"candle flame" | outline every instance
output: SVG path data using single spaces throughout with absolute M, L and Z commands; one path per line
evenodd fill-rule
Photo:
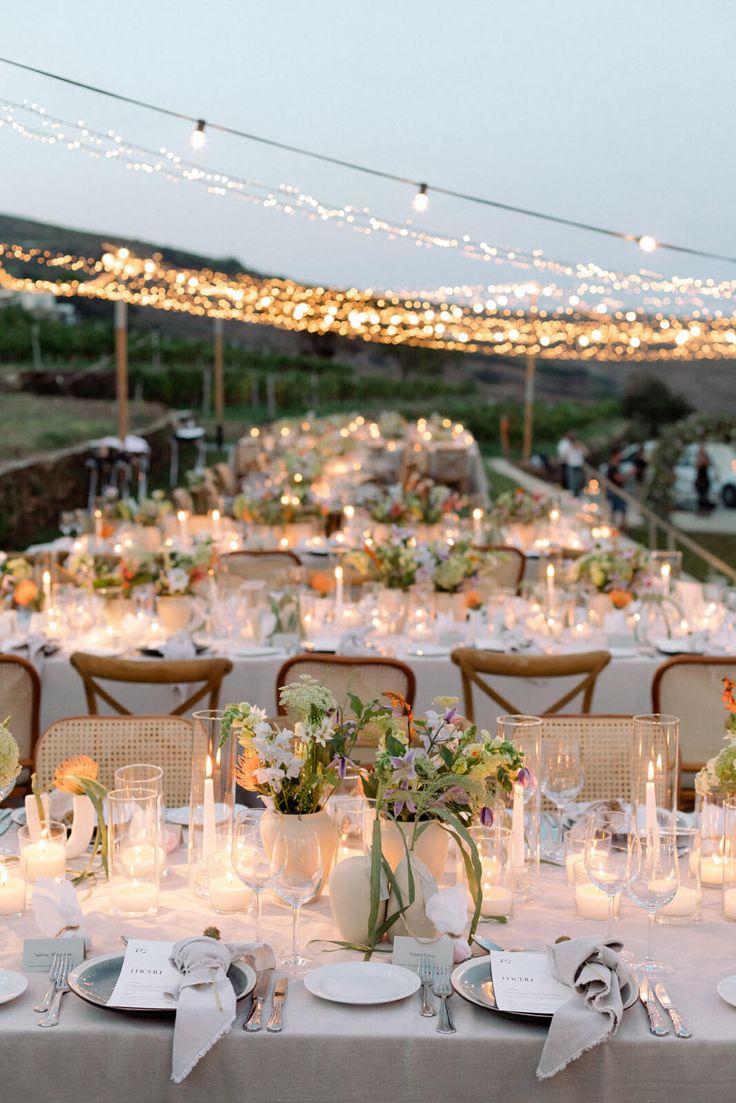
M 671 572 L 671 565 L 668 563 L 663 563 L 661 567 L 661 575 L 664 580 L 669 579 Z
M 648 769 L 647 780 L 651 783 L 654 779 L 654 763 L 650 760 L 648 764 Z
M 474 521 L 478 521 L 482 520 L 483 516 L 483 510 L 480 508 L 475 508 L 472 514 Z
M 656 765 L 657 770 L 661 773 L 663 765 L 661 753 L 658 753 Z
M 555 576 L 555 567 L 551 563 L 547 565 L 546 572 L 546 576 L 548 580 L 553 580 Z
M 178 510 L 177 513 L 177 518 L 180 523 L 185 522 L 187 518 L 187 512 L 184 510 Z
M 50 585 L 51 581 L 51 576 L 50 571 L 46 569 L 43 572 L 42 578 L 44 587 Z
M 213 774 L 213 766 L 211 756 L 208 754 L 206 757 L 206 778 L 212 778 Z
M 219 769 L 221 761 L 221 749 L 222 748 L 218 747 L 215 760 L 215 766 Z
M 335 567 L 335 581 L 343 581 L 343 567 L 339 565 Z

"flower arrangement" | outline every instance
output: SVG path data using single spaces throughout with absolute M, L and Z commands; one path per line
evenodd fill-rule
M 378 523 L 406 525 L 421 524 L 438 524 L 446 515 L 458 513 L 468 508 L 468 499 L 444 485 L 435 483 L 430 479 L 411 476 L 403 486 L 396 485 L 369 500 L 369 511 L 372 519 Z
M 9 788 L 13 784 L 21 769 L 18 745 L 9 728 L 10 717 L 6 717 L 0 724 L 0 792 Z
M 266 717 L 265 711 L 247 703 L 231 704 L 225 707 L 221 730 L 223 743 L 232 732 L 237 739 L 239 749 L 236 765 L 236 779 L 242 787 L 272 800 L 274 810 L 286 814 L 305 815 L 320 811 L 349 764 L 349 754 L 360 732 L 365 726 L 390 715 L 384 707 L 372 702 L 365 706 L 355 698 L 351 698 L 354 718 L 345 719 L 332 693 L 309 676 L 302 676 L 299 681 L 282 687 L 279 703 L 286 709 L 293 728 L 275 728 Z
M 192 594 L 196 584 L 205 578 L 214 560 L 212 540 L 208 537 L 194 544 L 192 548 L 185 551 L 169 547 L 161 552 L 148 552 L 139 548 L 133 548 L 125 556 L 120 566 L 124 591 L 129 592 L 139 586 L 153 584 L 158 596 L 182 596 Z
M 353 566 L 366 578 L 374 579 L 389 589 L 408 590 L 415 582 L 420 563 L 417 553 L 416 541 L 410 533 L 396 529 L 390 540 L 377 545 L 365 544 L 362 550 L 356 550 L 348 553 L 345 558 L 347 563 Z
M 162 490 L 154 490 L 150 496 L 139 501 L 129 498 L 119 500 L 111 507 L 113 514 L 117 519 L 145 527 L 150 527 L 158 525 L 172 512 L 173 506 Z
M 705 766 L 695 775 L 695 791 L 702 796 L 718 794 L 723 795 L 733 795 L 736 791 L 736 683 L 725 676 L 722 680 L 723 687 L 722 702 L 727 709 L 726 732 L 724 738 L 728 743 L 718 754 L 707 761 Z
M 510 524 L 523 524 L 528 525 L 547 518 L 553 505 L 552 500 L 539 494 L 532 493 L 520 487 L 502 492 L 496 499 L 488 517 L 493 526 L 502 528 Z
M 33 567 L 27 560 L 21 557 L 15 557 L 4 560 L 0 567 L 0 598 L 5 604 L 35 611 L 41 611 L 43 600 L 42 593 L 33 578 Z
M 269 481 L 265 483 L 251 483 L 233 501 L 233 515 L 238 520 L 253 524 L 278 525 L 312 519 L 320 514 L 319 506 L 312 500 L 308 486 L 303 484 L 293 485 L 286 482 Z
M 571 582 L 586 581 L 592 584 L 598 592 L 610 594 L 614 604 L 626 605 L 637 589 L 648 585 L 649 557 L 645 550 L 636 545 L 603 547 L 597 545 L 593 551 L 583 556 L 573 563 L 569 577 Z
M 64 565 L 65 572 L 70 575 L 78 585 L 89 587 L 93 589 L 107 589 L 122 588 L 125 583 L 120 563 L 113 563 L 109 557 L 98 555 L 94 555 L 88 552 L 74 552 L 69 556 Z
M 437 593 L 455 593 L 469 588 L 471 582 L 483 569 L 486 557 L 483 553 L 474 550 L 469 541 L 459 541 L 451 545 L 444 542 L 436 542 L 417 548 L 417 554 L 420 564 L 416 577 L 417 582 L 430 582 Z

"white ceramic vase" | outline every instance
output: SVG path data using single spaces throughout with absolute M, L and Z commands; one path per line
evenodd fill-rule
M 369 924 L 371 905 L 371 857 L 367 854 L 350 857 L 339 861 L 335 866 L 330 877 L 329 886 L 329 900 L 332 914 L 341 937 L 344 941 L 359 945 L 367 945 L 369 937 Z M 386 901 L 380 901 L 377 921 L 377 927 L 382 924 L 386 916 Z
M 89 797 L 83 794 L 74 794 L 73 799 L 73 817 L 71 830 L 66 842 L 67 858 L 76 858 L 85 853 L 92 839 L 96 824 L 96 814 L 92 803 Z
M 189 625 L 192 618 L 193 604 L 191 596 L 187 595 L 163 595 L 158 598 L 157 605 L 157 616 L 162 626 L 171 634 L 185 630 Z
M 437 881 L 423 861 L 413 851 L 402 858 L 395 872 L 395 878 L 400 894 L 400 898 L 393 888 L 385 911 L 388 919 L 403 907 L 405 909 L 389 930 L 388 937 L 392 943 L 396 936 L 407 935 L 414 938 L 436 939 L 440 934 L 431 920 L 427 918 L 425 910 L 426 903 L 438 890 Z M 406 907 L 409 897 L 409 869 L 411 869 L 414 888 L 414 901 Z
M 406 854 L 406 847 L 412 848 L 413 852 L 424 864 L 437 881 L 442 877 L 447 861 L 449 838 L 447 833 L 438 823 L 431 821 L 419 825 L 413 847 L 412 840 L 415 824 L 411 822 L 399 822 L 383 817 L 381 824 L 382 846 L 383 854 L 394 872 Z M 406 844 L 402 839 L 403 834 Z
M 261 821 L 261 835 L 266 852 L 270 859 L 277 834 L 282 831 L 295 838 L 305 838 L 315 834 L 318 838 L 322 860 L 323 875 L 319 890 L 312 899 L 318 899 L 330 875 L 337 842 L 336 832 L 334 823 L 325 809 L 306 815 L 287 815 L 268 808 L 264 811 Z

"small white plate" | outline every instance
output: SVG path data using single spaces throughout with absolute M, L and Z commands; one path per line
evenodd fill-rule
M 706 646 L 704 643 L 695 641 L 687 637 L 669 639 L 667 638 L 657 639 L 656 644 L 657 650 L 664 654 L 674 655 L 679 654 L 705 654 L 706 650 Z
M 403 967 L 371 962 L 343 962 L 320 967 L 308 973 L 304 979 L 305 988 L 317 997 L 334 1002 L 361 1005 L 378 1005 L 403 999 L 418 991 L 421 982 L 417 974 Z
M 166 808 L 165 819 L 167 823 L 187 827 L 189 826 L 190 807 L 188 805 L 175 808 Z M 236 803 L 234 806 L 234 814 L 244 810 L 255 811 L 260 811 L 256 808 L 246 809 L 246 807 Z M 218 822 L 224 822 L 225 814 L 223 811 Z
M 104 646 L 84 646 L 84 653 L 97 657 L 116 657 L 122 654 L 122 650 L 121 647 Z
M 23 993 L 26 989 L 28 985 L 28 980 L 24 975 L 17 972 L 0 969 L 0 1004 L 9 1002 Z
M 717 986 L 717 993 L 725 1002 L 736 1008 L 736 974 L 732 974 L 720 980 Z
M 232 658 L 252 658 L 272 656 L 283 653 L 283 649 L 273 646 L 267 646 L 244 647 L 240 647 L 228 653 Z
M 611 646 L 607 648 L 613 659 L 622 659 L 635 658 L 639 657 L 639 651 L 637 647 Z
M 444 645 L 427 643 L 428 644 L 415 645 L 407 649 L 406 654 L 413 657 L 424 657 L 431 658 L 448 656 L 450 652 L 450 648 Z

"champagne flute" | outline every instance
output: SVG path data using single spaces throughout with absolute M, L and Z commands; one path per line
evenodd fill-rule
M 676 830 L 660 828 L 655 831 L 643 833 L 637 831 L 632 833 L 629 840 L 631 874 L 626 888 L 628 894 L 637 906 L 646 910 L 649 922 L 646 957 L 640 961 L 631 966 L 648 977 L 673 973 L 673 967 L 656 959 L 654 955 L 654 936 L 656 916 L 659 909 L 673 900 L 679 885 L 679 869 Z
M 232 840 L 232 866 L 239 879 L 255 894 L 256 942 L 262 942 L 262 897 L 271 884 L 271 865 L 263 845 L 261 834 L 261 813 L 251 810 L 238 812 L 234 825 Z
M 565 805 L 579 794 L 583 787 L 584 780 L 580 742 L 575 738 L 566 736 L 543 742 L 542 749 L 541 791 L 555 805 L 557 814 L 557 846 L 548 852 L 549 857 L 560 861 L 564 860 L 563 839 L 563 815 Z
M 607 941 L 612 939 L 616 897 L 626 888 L 630 874 L 630 841 L 633 821 L 630 813 L 601 809 L 590 816 L 584 845 L 583 862 L 585 872 L 592 884 L 608 896 L 608 916 L 606 932 Z
M 296 934 L 297 924 L 301 906 L 315 897 L 322 883 L 323 871 L 323 861 L 319 841 L 315 835 L 305 836 L 292 836 L 282 829 L 275 837 L 271 858 L 272 887 L 280 899 L 292 907 L 292 943 L 291 954 L 284 959 L 282 964 L 291 973 L 301 973 L 309 964 L 309 960 L 298 948 Z

